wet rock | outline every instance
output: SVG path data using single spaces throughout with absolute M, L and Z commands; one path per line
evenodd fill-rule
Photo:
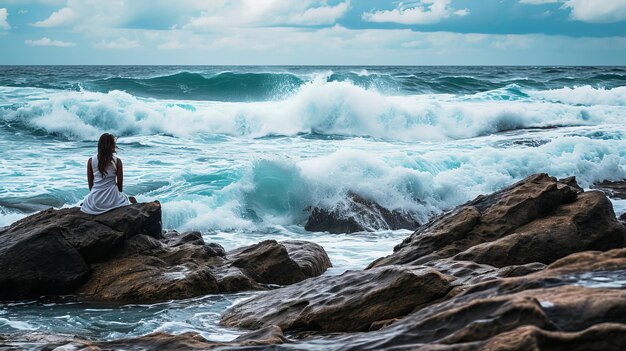
M 201 233 L 197 231 L 186 232 L 181 234 L 178 232 L 173 230 L 169 230 L 164 235 L 164 240 L 167 245 L 173 247 L 179 246 L 186 243 L 191 243 L 197 245 L 205 245 L 205 243 Z
M 243 335 L 230 342 L 216 342 L 207 340 L 199 334 L 194 332 L 188 332 L 176 335 L 158 332 L 137 338 L 124 339 L 108 342 L 96 342 L 93 345 L 104 350 L 109 349 L 122 349 L 161 350 L 203 350 L 221 347 L 230 347 L 235 348 L 240 347 L 282 344 L 289 341 L 284 336 L 280 328 L 273 326 L 269 326 L 260 330 Z
M 420 224 L 408 213 L 398 210 L 391 211 L 381 206 L 375 202 L 364 198 L 356 193 L 349 192 L 346 201 L 336 209 L 332 210 L 317 207 L 313 208 L 304 229 L 311 231 L 326 231 L 332 233 L 348 233 L 386 229 L 394 230 L 401 229 L 416 229 Z
M 55 210 L 47 210 L 21 220 L 8 227 L 0 230 L 0 299 L 20 299 L 37 297 L 43 295 L 66 294 L 70 293 L 88 279 L 90 271 L 89 264 L 101 260 L 123 241 L 138 234 L 160 236 L 161 207 L 157 201 L 153 203 L 138 204 L 116 209 L 98 216 L 93 216 L 82 213 L 78 208 Z
M 479 197 L 421 227 L 394 249 L 393 254 L 372 263 L 370 267 L 394 264 L 423 264 L 435 259 L 450 258 L 461 261 L 469 261 L 499 267 L 522 265 L 535 262 L 548 264 L 571 253 L 588 250 L 607 250 L 626 245 L 626 227 L 616 219 L 611 203 L 603 193 L 593 191 L 579 194 L 570 179 L 566 185 L 545 174 L 536 174 L 493 194 Z
M 213 293 L 235 292 L 246 290 L 265 290 L 267 284 L 284 285 L 300 281 L 310 277 L 320 275 L 330 266 L 330 262 L 324 250 L 317 244 L 306 242 L 289 242 L 290 250 L 284 245 L 272 240 L 235 250 L 223 256 L 216 255 L 205 246 L 190 242 L 174 246 L 140 235 L 123 243 L 115 253 L 116 258 L 106 262 L 92 265 L 92 276 L 77 292 L 85 299 L 104 301 L 131 302 L 154 302 L 188 298 Z M 315 261 L 302 261 L 316 268 L 301 267 L 298 262 L 290 258 L 292 251 L 294 255 L 300 254 Z
M 232 350 L 241 347 L 284 344 L 289 341 L 284 336 L 280 328 L 273 325 L 260 330 L 245 334 L 229 342 L 219 342 L 207 340 L 199 334 L 194 332 L 187 332 L 176 335 L 160 332 L 152 333 L 144 336 L 103 342 L 93 341 L 78 336 L 62 335 L 51 335 L 39 333 L 31 333 L 20 335 L 9 335 L 3 343 L 0 335 L 0 348 L 10 350 L 32 349 L 45 350 L 142 350 L 146 351 L 169 350 L 203 350 L 227 347 Z
M 339 276 L 319 277 L 283 288 L 266 292 L 235 306 L 224 313 L 220 323 L 223 325 L 254 329 L 276 324 L 284 330 L 358 331 L 368 330 L 373 322 L 406 315 L 418 306 L 428 304 L 445 295 L 451 287 L 449 278 L 430 268 L 389 266 L 367 271 L 349 271 Z
M 592 187 L 599 190 L 603 192 L 608 196 L 612 198 L 621 199 L 626 199 L 626 180 L 618 181 L 610 181 L 606 180 L 601 182 L 595 183 Z
M 330 265 L 330 260 L 322 247 L 316 244 L 302 241 L 291 241 L 284 243 L 268 241 L 228 253 L 217 243 L 206 244 L 199 232 L 179 233 L 175 231 L 161 232 L 161 208 L 158 202 L 121 207 L 98 216 L 87 215 L 76 209 L 48 210 L 26 218 L 0 231 L 0 299 L 20 299 L 61 294 L 76 294 L 87 300 L 144 303 L 186 298 L 212 293 L 235 292 L 246 290 L 266 290 L 272 285 L 289 284 L 322 274 Z
M 302 241 L 288 241 L 279 243 L 274 240 L 267 240 L 254 245 L 237 249 L 228 253 L 232 266 L 239 268 L 256 281 L 261 283 L 286 285 L 301 281 L 309 277 L 321 275 L 331 264 L 330 260 L 322 247 L 314 243 Z
M 451 345 L 450 349 L 465 349 L 486 350 L 485 345 L 499 345 L 493 338 L 503 338 L 508 340 L 512 335 L 506 333 L 519 333 L 518 328 L 533 327 L 540 331 L 556 331 L 577 333 L 602 323 L 619 323 L 621 331 L 625 327 L 626 291 L 611 289 L 596 289 L 577 286 L 562 286 L 551 288 L 543 288 L 496 296 L 498 292 L 494 289 L 462 295 L 451 300 L 432 305 L 369 335 L 360 335 L 345 337 L 339 341 L 351 345 L 343 349 L 354 350 L 382 350 L 394 348 L 402 349 L 442 345 Z

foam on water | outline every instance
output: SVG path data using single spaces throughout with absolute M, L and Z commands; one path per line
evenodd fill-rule
M 95 140 L 105 129 L 121 136 L 163 134 L 184 137 L 197 134 L 221 134 L 256 138 L 274 135 L 296 135 L 302 133 L 312 133 L 326 135 L 362 136 L 405 141 L 436 141 L 475 137 L 519 128 L 622 123 L 621 115 L 625 113 L 626 90 L 622 87 L 607 90 L 587 87 L 574 95 L 586 95 L 587 101 L 616 102 L 612 105 L 602 104 L 587 106 L 583 103 L 568 104 L 578 100 L 566 89 L 537 93 L 541 97 L 538 101 L 518 98 L 514 101 L 485 100 L 484 96 L 423 95 L 391 96 L 357 86 L 349 82 L 329 82 L 320 77 L 305 85 L 286 100 L 251 103 L 197 102 L 176 103 L 138 98 L 119 90 L 107 93 L 81 92 L 53 92 L 45 90 L 35 92 L 30 88 L 3 88 L 0 92 L 0 100 L 22 101 L 0 108 L 0 118 L 6 124 L 80 140 Z M 32 101 L 23 103 L 27 95 Z

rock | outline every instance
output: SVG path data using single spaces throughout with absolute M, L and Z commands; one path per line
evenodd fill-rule
M 571 253 L 588 250 L 607 250 L 626 245 L 626 227 L 616 219 L 611 203 L 603 193 L 593 191 L 579 194 L 570 179 L 566 185 L 545 174 L 536 174 L 493 194 L 479 197 L 421 227 L 394 249 L 394 254 L 375 261 L 369 267 L 397 264 L 423 264 L 435 259 L 450 258 L 460 261 L 469 261 L 499 267 L 528 264 L 536 262 L 548 264 Z
M 618 181 L 611 181 L 605 180 L 601 182 L 596 183 L 591 187 L 599 190 L 603 192 L 608 196 L 612 198 L 621 199 L 626 199 L 626 180 Z
M 69 294 L 84 282 L 89 276 L 90 271 L 89 264 L 102 259 L 127 238 L 141 233 L 160 237 L 161 206 L 158 202 L 143 204 L 138 204 L 116 209 L 98 216 L 93 216 L 82 213 L 78 208 L 56 210 L 50 209 L 23 219 L 0 231 L 0 300 L 32 298 L 44 295 Z
M 5 342 L 0 343 L 0 349 L 11 349 L 68 350 L 141 350 L 147 351 L 156 350 L 203 350 L 227 347 L 231 349 L 249 346 L 274 345 L 289 342 L 278 327 L 274 326 L 269 327 L 243 335 L 229 342 L 218 342 L 207 340 L 199 334 L 194 332 L 187 332 L 176 335 L 161 332 L 157 332 L 134 338 L 128 338 L 112 341 L 92 341 L 81 337 L 68 335 L 50 335 L 39 333 L 29 333 L 21 335 L 9 335 Z M 4 339 L 0 335 L 0 341 Z
M 181 244 L 179 240 L 171 237 L 166 239 L 169 245 L 144 235 L 138 235 L 124 242 L 113 254 L 112 259 L 104 263 L 92 265 L 92 277 L 77 291 L 84 299 L 103 301 L 132 302 L 155 302 L 187 298 L 208 294 L 252 290 L 266 290 L 268 284 L 277 285 L 291 284 L 323 273 L 331 264 L 322 246 L 308 242 L 288 242 L 289 251 L 285 245 L 272 240 L 235 250 L 223 255 L 221 245 L 199 245 L 197 239 Z M 308 259 L 299 263 L 290 258 L 292 251 L 294 256 L 302 256 Z
M 428 304 L 445 295 L 450 289 L 449 278 L 430 268 L 418 268 L 391 266 L 365 271 L 349 271 L 339 276 L 324 276 L 311 279 L 284 288 L 266 292 L 243 302 L 226 311 L 219 324 L 253 329 L 275 324 L 285 330 L 358 331 L 368 330 L 373 322 L 406 315 L 418 306 Z
M 613 289 L 595 289 L 576 286 L 561 286 L 552 288 L 542 288 L 497 296 L 498 292 L 494 289 L 461 295 L 451 300 L 432 305 L 421 310 L 380 330 L 364 335 L 349 336 L 336 341 L 349 345 L 347 350 L 420 349 L 416 346 L 431 347 L 449 345 L 451 350 L 462 350 L 471 345 L 470 350 L 499 350 L 502 348 L 486 348 L 486 344 L 492 346 L 500 344 L 494 338 L 510 339 L 511 335 L 506 333 L 519 333 L 518 328 L 533 327 L 540 331 L 550 332 L 556 330 L 563 332 L 576 333 L 602 323 L 620 323 L 620 331 L 625 329 L 626 291 Z
M 175 231 L 161 232 L 161 208 L 158 202 L 121 207 L 98 216 L 87 215 L 76 209 L 48 210 L 26 218 L 0 231 L 0 299 L 20 299 L 63 294 L 78 294 L 83 300 L 134 303 L 147 303 L 194 297 L 211 293 L 236 292 L 246 290 L 266 290 L 271 286 L 295 283 L 310 277 L 321 275 L 331 264 L 325 250 L 317 244 L 301 241 L 290 241 L 283 243 L 268 241 L 228 253 L 217 243 L 206 244 L 199 232 L 179 233 Z
M 169 246 L 174 247 L 179 246 L 186 243 L 191 243 L 197 245 L 205 245 L 205 243 L 201 233 L 197 231 L 186 232 L 181 234 L 176 231 L 167 231 L 164 236 L 165 243 Z
M 303 241 L 287 241 L 280 244 L 273 240 L 267 240 L 258 244 L 234 250 L 228 253 L 232 266 L 240 268 L 248 275 L 258 282 L 266 284 L 276 284 L 285 285 L 301 281 L 309 277 L 321 275 L 326 269 L 330 267 L 331 263 L 324 249 L 317 244 Z
M 350 233 L 362 231 L 382 230 L 413 229 L 417 228 L 419 224 L 410 214 L 399 210 L 395 210 L 391 211 L 381 206 L 375 202 L 364 198 L 357 194 L 349 192 L 346 201 L 339 208 L 332 210 L 317 207 L 313 208 L 304 229 L 311 231 L 326 231 L 332 233 Z
M 289 341 L 284 336 L 280 328 L 273 326 L 269 326 L 260 330 L 245 334 L 237 338 L 230 342 L 215 342 L 207 340 L 199 334 L 194 332 L 188 332 L 176 335 L 159 332 L 137 338 L 125 339 L 107 342 L 95 342 L 94 346 L 105 350 L 116 349 L 127 349 L 155 350 L 203 350 L 221 347 L 235 347 L 256 346 L 281 344 Z
M 595 325 L 580 332 L 570 332 L 548 331 L 532 326 L 523 326 L 507 333 L 503 333 L 480 344 L 476 350 L 500 350 L 504 351 L 525 350 L 551 350 L 584 351 L 589 350 L 620 351 L 626 349 L 626 325 L 622 324 L 607 323 Z

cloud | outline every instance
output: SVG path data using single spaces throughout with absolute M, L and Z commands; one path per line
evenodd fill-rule
M 140 46 L 137 40 L 132 40 L 122 37 L 117 39 L 108 41 L 104 40 L 101 41 L 95 45 L 97 48 L 106 49 L 129 49 L 136 48 Z
M 185 45 L 176 40 L 172 40 L 174 41 L 169 41 L 162 44 L 158 45 L 158 48 L 162 50 L 173 50 L 180 49 L 185 47 Z
M 240 27 L 288 25 L 307 26 L 328 25 L 333 24 L 345 15 L 349 8 L 350 1 L 343 1 L 331 6 L 325 0 L 237 0 L 223 1 L 207 2 L 206 7 L 199 17 L 194 18 L 188 23 L 187 28 L 204 29 L 219 27 L 235 26 Z
M 362 15 L 363 20 L 371 22 L 390 22 L 404 24 L 434 24 L 452 16 L 458 16 L 460 17 L 468 15 L 470 12 L 468 8 L 457 10 L 450 7 L 451 0 L 417 0 L 419 1 L 407 3 L 400 3 L 394 10 L 386 10 L 367 12 Z
M 70 8 L 66 7 L 52 13 L 47 19 L 33 23 L 32 25 L 36 27 L 45 27 L 45 28 L 66 26 L 74 24 L 79 18 L 79 14 Z
M 0 30 L 8 30 L 11 28 L 8 22 L 8 10 L 5 8 L 0 8 Z
M 539 5 L 553 3 L 562 3 L 561 9 L 569 9 L 571 19 L 590 23 L 611 23 L 626 20 L 626 0 L 607 0 L 603 1 L 595 0 L 520 0 L 520 3 L 535 5 Z
M 600 3 L 596 0 L 567 0 L 562 7 L 571 9 L 571 18 L 585 22 L 596 23 L 608 23 L 626 20 L 626 0 L 608 0 Z
M 58 40 L 53 40 L 47 37 L 43 37 L 43 38 L 36 40 L 26 40 L 25 43 L 30 46 L 43 46 L 64 47 L 71 47 L 76 46 L 76 43 L 70 42 L 66 42 Z

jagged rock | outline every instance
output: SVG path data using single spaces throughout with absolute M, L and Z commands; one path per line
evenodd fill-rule
M 601 182 L 595 183 L 592 187 L 599 190 L 603 192 L 608 196 L 612 198 L 622 199 L 626 199 L 626 180 L 618 181 L 611 181 L 605 180 Z
M 378 321 L 406 315 L 418 306 L 428 304 L 445 295 L 451 287 L 449 278 L 430 268 L 423 268 L 390 266 L 366 271 L 349 271 L 339 276 L 319 277 L 283 288 L 266 292 L 233 307 L 225 312 L 220 322 L 223 325 L 247 328 L 260 328 L 270 325 L 276 325 L 285 330 L 359 331 L 368 330 L 371 324 Z
M 580 193 L 572 185 L 559 182 L 546 174 L 536 174 L 491 195 L 482 196 L 424 225 L 394 249 L 393 254 L 372 263 L 369 268 L 393 264 L 423 264 L 435 259 L 450 258 L 501 267 L 537 262 L 548 264 L 571 253 L 587 250 L 607 250 L 626 245 L 626 227 L 616 219 L 611 203 L 604 194 L 595 191 Z
M 254 245 L 237 249 L 228 253 L 232 266 L 240 268 L 256 281 L 261 283 L 286 285 L 301 281 L 309 277 L 321 275 L 325 270 L 331 266 L 331 262 L 322 247 L 314 243 L 303 241 L 287 241 L 279 243 L 273 240 L 267 240 Z
M 140 235 L 126 241 L 112 254 L 115 258 L 103 263 L 92 265 L 92 277 L 76 292 L 86 299 L 125 302 L 154 302 L 193 297 L 213 293 L 235 292 L 245 290 L 267 290 L 267 284 L 282 285 L 289 284 L 322 274 L 330 265 L 330 260 L 321 246 L 308 242 L 288 242 L 290 250 L 283 244 L 270 240 L 229 252 L 224 256 L 215 254 L 210 246 L 189 242 L 183 244 L 170 240 L 176 246 L 169 246 L 159 241 Z M 315 262 L 305 261 L 301 263 L 291 259 L 292 251 L 294 255 L 302 254 L 316 260 Z M 315 269 L 299 266 L 307 263 L 311 264 Z
M 26 218 L 0 231 L 0 299 L 20 299 L 38 297 L 43 295 L 76 294 L 86 300 L 144 303 L 186 298 L 212 293 L 235 292 L 246 290 L 266 290 L 271 285 L 284 285 L 322 274 L 331 264 L 325 250 L 317 244 L 301 241 L 290 241 L 283 243 L 268 241 L 228 253 L 217 243 L 206 244 L 199 232 L 179 233 L 175 231 L 161 232 L 161 208 L 158 202 L 121 207 L 98 216 L 87 215 L 76 209 L 48 210 Z
M 416 229 L 420 224 L 408 213 L 398 210 L 391 211 L 381 206 L 375 202 L 364 198 L 356 193 L 349 192 L 346 201 L 336 209 L 332 210 L 317 207 L 313 208 L 304 229 L 311 231 L 326 231 L 332 233 L 348 233 L 386 229 L 396 230 L 399 229 Z
M 116 209 L 98 216 L 93 216 L 82 213 L 78 208 L 55 210 L 47 210 L 21 220 L 8 227 L 0 230 L 0 299 L 16 299 L 31 298 L 45 295 L 70 293 L 83 283 L 89 276 L 90 271 L 89 264 L 102 259 L 115 247 L 128 238 L 138 234 L 145 234 L 159 237 L 161 228 L 161 208 L 158 202 L 143 204 L 138 204 Z
M 157 332 L 134 338 L 128 338 L 112 341 L 92 341 L 78 336 L 60 335 L 51 335 L 39 333 L 31 333 L 20 335 L 10 335 L 4 343 L 0 343 L 0 349 L 13 349 L 64 350 L 142 350 L 146 351 L 171 350 L 203 350 L 227 347 L 232 350 L 249 346 L 275 345 L 290 342 L 284 336 L 280 328 L 275 326 L 269 326 L 260 330 L 245 334 L 229 342 L 218 342 L 207 340 L 199 334 L 194 332 L 187 332 L 176 335 L 161 332 Z M 0 341 L 4 340 L 0 335 Z
M 521 327 L 533 326 L 538 330 L 547 332 L 556 330 L 573 333 L 579 332 L 603 323 L 620 323 L 622 330 L 626 325 L 626 291 L 614 289 L 599 289 L 568 285 L 549 288 L 538 288 L 515 292 L 500 292 L 495 285 L 489 289 L 462 294 L 450 300 L 438 303 L 422 309 L 378 331 L 365 335 L 349 336 L 336 341 L 351 345 L 344 349 L 353 350 L 416 349 L 420 346 L 455 345 L 460 350 L 471 345 L 480 347 L 468 349 L 485 350 L 484 345 L 497 345 L 492 338 L 501 337 L 507 338 L 506 333 L 514 332 Z

